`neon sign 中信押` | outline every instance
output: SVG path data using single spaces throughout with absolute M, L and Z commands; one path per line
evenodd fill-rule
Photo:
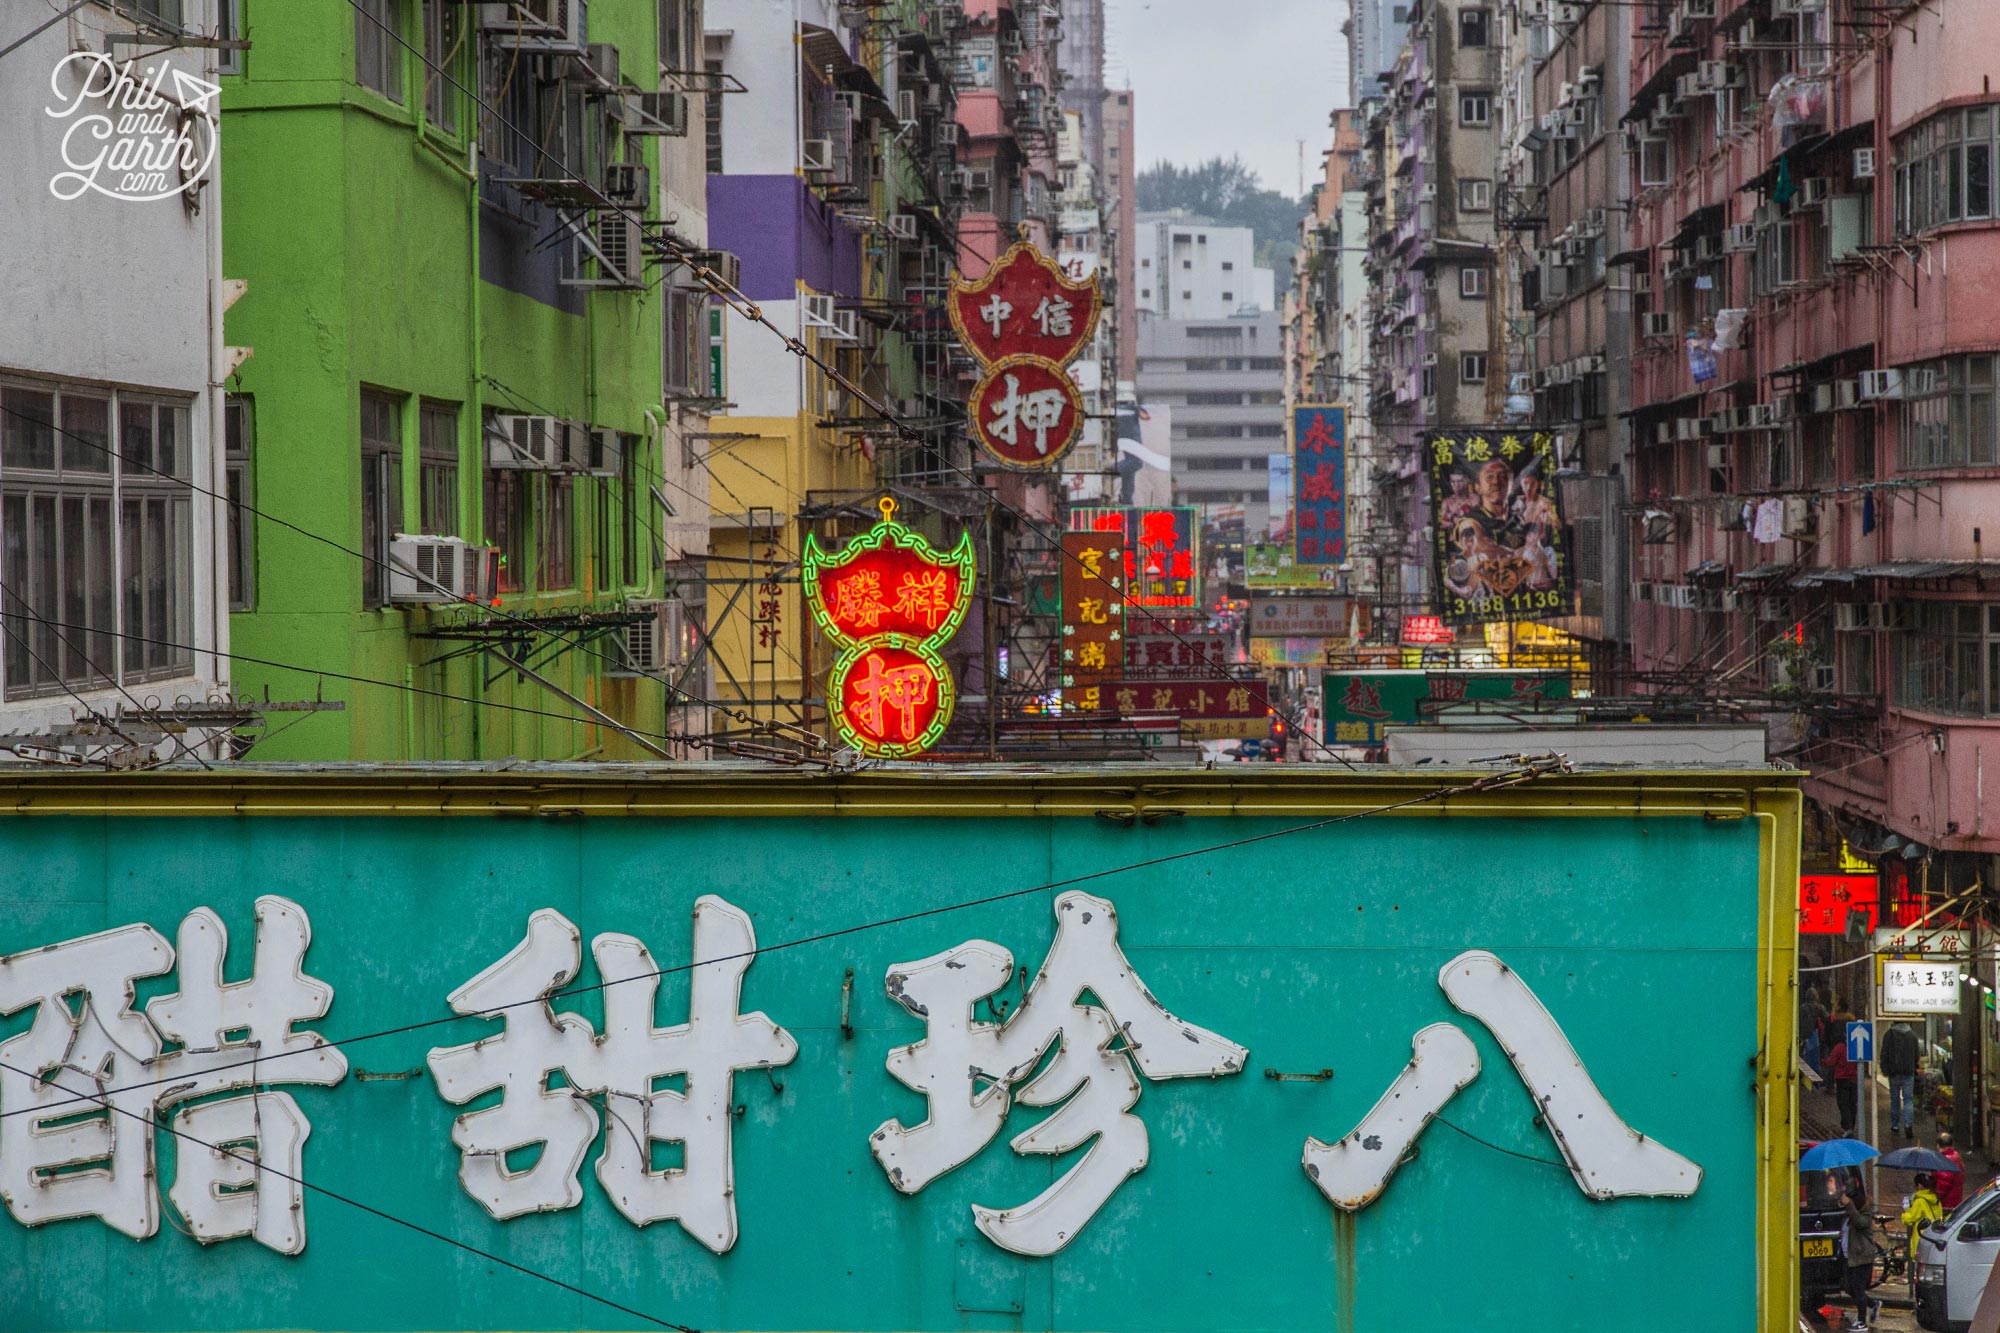
M 908 758 L 934 746 L 951 719 L 956 696 L 953 680 L 938 651 L 958 629 L 970 605 L 975 569 L 971 536 L 965 533 L 950 554 L 941 554 L 922 537 L 894 520 L 895 502 L 885 497 L 879 504 L 883 517 L 870 531 L 855 538 L 837 555 L 827 553 L 809 533 L 802 562 L 805 600 L 817 625 L 841 649 L 827 687 L 832 727 L 846 744 L 872 758 Z

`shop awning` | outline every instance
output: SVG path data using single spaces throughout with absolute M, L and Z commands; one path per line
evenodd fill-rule
M 1676 50 L 1632 95 L 1629 108 L 1621 118 L 1621 124 L 1644 119 L 1648 113 L 1651 101 L 1663 92 L 1673 87 L 1675 80 L 1684 74 L 1695 72 L 1700 60 L 1694 50 Z
M 1763 582 L 1777 577 L 1787 572 L 1792 566 L 1785 564 L 1770 564 L 1753 569 L 1738 576 L 1738 582 Z
M 1924 580 L 1974 576 L 1989 576 L 2000 577 L 2000 560 L 1968 561 L 1924 561 L 1906 560 L 1888 562 L 1854 569 L 1852 573 L 1856 578 L 1877 577 L 1899 580 Z
M 1667 246 L 1674 249 L 1685 249 L 1692 245 L 1697 236 L 1717 232 L 1725 219 L 1725 206 L 1719 203 L 1696 208 L 1684 215 L 1681 225 Z

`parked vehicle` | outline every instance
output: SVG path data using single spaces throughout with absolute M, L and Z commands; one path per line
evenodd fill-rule
M 1945 1220 L 1925 1229 L 1920 1235 L 1916 1258 L 1916 1315 L 1920 1327 L 1938 1333 L 1965 1333 L 2000 1249 L 2000 1182 L 1993 1182 L 1964 1200 Z

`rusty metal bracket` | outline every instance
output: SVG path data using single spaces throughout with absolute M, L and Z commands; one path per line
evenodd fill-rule
M 839 1026 L 844 1040 L 852 1040 L 854 1036 L 854 1028 L 851 1020 L 855 973 L 854 967 L 849 966 L 845 969 L 841 991 L 840 1014 Z
M 422 1066 L 400 1071 L 372 1071 L 356 1067 L 352 1072 L 352 1076 L 358 1081 L 368 1082 L 379 1081 L 403 1081 L 413 1079 L 421 1075 L 423 1071 Z
M 1265 1079 L 1280 1082 L 1321 1082 L 1330 1081 L 1334 1076 L 1334 1071 L 1330 1066 L 1314 1072 L 1284 1072 L 1268 1067 L 1263 1071 Z

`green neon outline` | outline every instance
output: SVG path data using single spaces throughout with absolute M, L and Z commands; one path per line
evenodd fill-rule
M 868 758 L 902 759 L 921 754 L 936 744 L 953 717 L 956 700 L 955 682 L 950 671 L 930 644 L 893 631 L 854 643 L 836 661 L 829 676 L 827 711 L 839 739 Z M 937 715 L 923 733 L 909 743 L 889 745 L 865 740 L 848 725 L 844 709 L 844 691 L 847 675 L 866 652 L 882 647 L 897 648 L 912 652 L 932 668 L 938 683 L 939 705 Z
M 922 537 L 891 518 L 883 518 L 868 532 L 851 539 L 837 555 L 821 549 L 813 532 L 807 533 L 802 556 L 802 582 L 807 606 L 822 633 L 844 650 L 885 637 L 879 634 L 856 640 L 837 628 L 824 606 L 821 576 L 839 571 L 864 551 L 878 551 L 891 541 L 901 549 L 915 552 L 925 562 L 937 568 L 957 568 L 959 573 L 956 604 L 939 625 L 920 641 L 927 650 L 940 647 L 954 635 L 969 610 L 976 576 L 975 554 L 969 531 L 963 531 L 958 546 L 943 556 Z M 891 637 L 908 638 L 896 631 Z

